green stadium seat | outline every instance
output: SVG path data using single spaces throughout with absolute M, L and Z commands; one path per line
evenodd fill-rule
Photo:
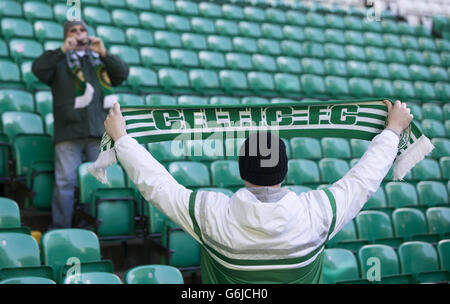
M 312 184 L 320 182 L 320 176 L 319 169 L 315 161 L 306 159 L 292 159 L 288 161 L 288 172 L 286 178 L 286 182 L 293 185 Z
M 154 44 L 153 36 L 152 35 L 149 31 L 138 28 L 128 28 L 126 31 L 126 37 L 128 42 L 134 47 L 150 46 Z
M 428 137 L 432 138 L 437 137 L 446 137 L 445 134 L 445 129 L 443 124 L 439 121 L 431 119 L 423 119 L 421 123 L 423 129 L 423 133 Z
M 282 10 L 274 8 L 267 8 L 265 14 L 266 12 L 266 19 L 270 22 L 282 24 L 286 23 L 287 19 L 286 18 L 286 14 Z
M 184 146 L 181 141 L 166 141 L 162 142 L 156 142 L 148 144 L 148 150 L 157 161 L 164 163 L 175 161 L 180 161 L 185 160 Z
M 412 206 L 418 206 L 419 202 L 417 194 L 416 189 L 412 184 L 404 182 L 388 182 L 385 187 L 388 205 L 392 207 L 399 208 L 407 207 Z
M 22 37 L 25 38 L 32 38 L 34 35 L 33 27 L 31 23 L 25 20 L 17 18 L 2 18 L 1 23 L 2 33 L 5 39 L 8 40 L 13 37 L 16 38 Z
M 419 210 L 412 208 L 396 208 L 392 214 L 392 219 L 396 236 L 402 237 L 406 241 L 418 240 L 425 241 L 429 240 L 432 235 L 428 235 L 428 229 L 426 219 L 424 214 Z
M 314 12 L 310 12 L 305 15 L 306 21 L 308 26 L 319 28 L 323 28 L 326 27 L 326 22 L 324 17 L 320 14 Z
M 443 178 L 447 180 L 450 180 L 450 156 L 444 156 L 446 157 L 441 157 L 440 161 L 440 165 L 442 172 Z
M 176 224 L 169 220 L 165 220 L 161 237 L 163 246 L 167 248 L 168 254 L 161 257 L 163 264 L 171 265 L 177 268 L 181 271 L 185 270 L 190 271 L 195 270 L 199 270 L 200 262 L 200 244 L 190 235 L 179 228 Z
M 145 1 L 139 0 L 126 0 L 126 5 L 130 10 L 135 11 L 145 11 L 150 10 L 151 6 L 150 0 L 143 0 Z
M 69 258 L 76 257 L 81 263 L 81 272 L 84 272 L 84 264 L 92 271 L 103 269 L 106 272 L 112 272 L 112 263 L 107 260 L 101 261 L 100 246 L 97 236 L 91 231 L 80 229 L 59 229 L 44 233 L 41 239 L 41 254 L 43 263 L 52 267 L 58 282 L 62 282 L 67 272 L 67 268 L 66 264 Z
M 358 60 L 362 61 L 366 60 L 366 56 L 363 48 L 359 46 L 353 45 L 346 45 L 345 48 L 347 59 L 352 60 Z
M 178 104 L 183 105 L 207 105 L 208 103 L 208 102 L 207 98 L 197 96 L 183 95 L 182 96 L 178 96 L 177 101 L 178 99 Z
M 406 22 L 399 22 L 398 25 L 398 32 L 399 34 L 408 35 L 415 35 L 415 28 Z
M 373 243 L 389 245 L 390 246 L 397 246 L 401 243 L 402 239 L 394 237 L 394 233 L 391 220 L 389 216 L 385 213 L 381 211 L 370 210 L 361 211 L 356 217 L 355 221 L 358 232 L 359 237 L 362 239 L 366 239 Z
M 405 56 L 408 63 L 411 64 L 417 64 L 421 65 L 425 64 L 425 60 L 423 55 L 420 51 L 414 50 L 406 50 L 405 52 Z
M 247 79 L 245 74 L 244 73 L 239 71 L 225 70 L 220 70 L 219 75 L 221 86 L 224 89 L 228 92 L 231 92 L 236 90 L 243 89 L 243 90 L 248 89 Z
M 0 39 L 0 58 L 5 57 L 5 58 L 9 57 L 8 47 L 7 46 L 6 42 L 2 39 Z
M 186 71 L 180 70 L 173 68 L 163 68 L 158 70 L 158 74 L 159 82 L 165 89 L 169 91 L 178 89 L 187 88 L 189 87 L 189 79 L 188 75 Z
M 396 96 L 402 100 L 407 100 L 415 97 L 415 93 L 414 88 L 411 82 L 402 80 L 394 80 L 393 82 L 394 92 L 395 96 Z
M 261 71 L 266 71 L 273 72 L 277 70 L 277 67 L 274 58 L 270 56 L 258 54 L 255 54 L 252 56 L 252 60 L 254 68 Z
M 326 92 L 325 84 L 322 78 L 322 77 L 315 75 L 308 74 L 304 74 L 300 77 L 301 85 L 301 86 L 306 93 L 306 94 L 314 96 L 314 95 L 318 95 L 322 94 Z
M 239 34 L 239 30 L 236 22 L 234 21 L 226 20 L 222 19 L 218 19 L 215 23 L 216 32 L 221 35 L 230 36 L 235 36 Z
M 427 209 L 426 214 L 427 219 L 428 223 L 429 232 L 438 234 L 447 239 L 450 235 L 450 208 L 446 207 L 433 207 Z
M 384 44 L 383 37 L 381 34 L 374 32 L 366 32 L 365 34 L 364 32 L 364 37 L 365 45 L 369 46 L 378 47 L 384 47 Z
M 382 31 L 385 33 L 398 34 L 398 24 L 392 20 L 388 20 L 390 19 L 386 20 L 382 20 L 381 23 Z
M 347 223 L 347 224 L 343 226 L 341 230 L 334 235 L 327 243 L 328 248 L 336 248 L 336 247 L 344 249 L 348 249 L 354 251 L 357 247 L 360 248 L 363 244 L 367 244 L 369 242 L 365 240 L 358 240 L 355 225 L 353 219 Z
M 407 62 L 406 58 L 405 53 L 404 51 L 400 49 L 391 48 L 387 48 L 385 49 L 386 55 L 386 61 L 390 62 L 399 63 L 405 63 Z
M 0 211 L 0 234 L 7 232 L 22 233 L 26 234 L 31 235 L 31 231 L 29 227 L 22 226 L 21 222 L 20 211 L 18 204 L 14 200 L 4 197 L 0 197 L 0 204 L 2 207 Z M 4 267 L 1 265 L 0 263 L 0 267 Z
M 5 134 L 7 134 L 12 143 L 16 135 L 21 134 L 43 134 L 44 132 L 41 117 L 37 114 L 26 112 L 16 112 L 13 111 L 9 112 L 3 112 L 1 116 L 2 129 Z
M 147 91 L 151 88 L 158 86 L 158 77 L 154 71 L 147 68 L 142 67 L 138 66 L 131 66 L 129 75 L 128 82 L 135 92 L 143 92 Z M 144 63 L 145 66 L 145 60 Z
M 62 40 L 63 38 L 63 27 L 59 24 L 55 22 L 49 21 L 36 21 L 34 24 L 34 31 L 36 35 L 36 37 L 41 43 L 45 40 L 55 39 L 56 40 Z
M 347 162 L 341 159 L 329 158 L 323 158 L 318 162 L 321 177 L 321 181 L 329 184 L 333 183 L 341 178 L 348 172 L 350 168 Z
M 223 54 L 218 52 L 200 51 L 198 54 L 199 60 L 201 65 L 206 68 L 209 69 L 221 69 L 226 67 L 225 59 Z
M 438 243 L 437 247 L 439 255 L 440 261 L 441 269 L 446 271 L 450 271 L 450 240 L 442 240 Z
M 13 1 L 2 1 L 0 4 L 0 17 L 5 17 L 3 16 L 12 17 L 22 17 L 23 11 L 22 12 L 22 7 L 19 2 Z
M 359 98 L 360 97 L 368 97 L 373 96 L 374 91 L 373 90 L 372 84 L 370 80 L 364 78 L 352 77 L 354 78 L 350 78 L 348 82 L 351 94 Z
M 325 73 L 330 75 L 337 76 L 347 76 L 347 70 L 346 63 L 347 62 L 338 60 L 330 59 L 325 59 L 323 62 L 325 69 Z
M 346 43 L 346 39 L 344 33 L 345 32 L 341 30 L 331 29 L 327 29 L 324 31 L 325 39 L 326 41 L 332 43 L 340 44 L 344 44 Z
M 51 6 L 45 3 L 34 1 L 28 1 L 23 3 L 23 11 L 25 18 L 32 21 L 38 19 L 51 19 L 53 18 L 53 14 Z
M 353 158 L 359 158 L 363 156 L 363 155 L 366 151 L 370 143 L 370 142 L 366 140 L 354 139 L 350 139 L 350 142 L 351 154 Z
M 327 27 L 335 29 L 344 29 L 345 27 L 344 19 L 341 16 L 333 14 L 327 14 L 325 17 L 325 22 L 326 20 Z
M 288 40 L 283 40 L 280 45 L 283 55 L 295 57 L 298 57 L 303 55 L 303 49 L 302 44 L 299 43 L 299 42 Z
M 420 81 L 416 81 L 415 83 L 414 81 L 415 94 L 416 92 L 415 97 L 420 99 L 426 101 L 432 100 L 436 98 L 436 95 L 433 86 L 433 84 L 429 82 Z
M 431 66 L 429 69 L 430 74 L 432 82 L 433 81 L 448 81 L 449 79 L 448 74 L 445 69 L 442 68 L 437 66 Z
M 256 53 L 257 51 L 257 45 L 255 40 L 251 38 L 240 37 L 236 37 L 234 38 L 233 39 L 233 46 L 235 51 L 249 53 Z
M 288 10 L 287 12 L 286 10 L 286 15 L 287 23 L 295 25 L 305 26 L 307 23 L 305 14 L 295 10 Z
M 363 29 L 363 25 L 360 18 L 359 18 L 352 16 L 346 16 L 345 18 L 344 16 L 344 21 L 346 29 L 349 30 L 362 31 Z
M 198 5 L 200 15 L 210 18 L 218 18 L 222 16 L 222 12 L 221 7 L 220 5 L 213 3 L 203 2 Z
M 323 157 L 330 158 L 339 158 L 350 159 L 351 157 L 351 151 L 349 143 L 347 139 L 341 138 L 328 138 L 326 137 L 321 139 L 321 144 L 323 155 Z
M 231 188 L 236 190 L 245 186 L 243 181 L 240 177 L 239 168 L 238 162 L 234 160 L 219 160 L 212 162 L 210 168 L 211 172 L 212 184 L 219 187 L 226 188 L 230 189 Z
M 258 39 L 257 41 L 257 45 L 259 50 L 262 54 L 273 55 L 280 55 L 281 53 L 281 47 L 278 41 L 270 39 Z
M 434 207 L 435 206 L 443 206 L 449 204 L 448 198 L 448 194 L 444 184 L 442 182 L 427 180 L 421 180 L 417 185 L 417 191 L 419 199 L 421 205 L 426 206 Z
M 420 121 L 423 119 L 423 115 L 422 108 L 420 105 L 413 103 L 408 103 L 407 106 L 411 111 L 411 114 L 415 117 L 413 118 Z
M 184 280 L 182 275 L 180 271 L 176 268 L 172 266 L 166 265 L 141 265 L 128 270 L 125 275 L 124 280 L 126 284 L 183 284 Z
M 432 119 L 440 121 L 443 121 L 444 117 L 442 107 L 439 106 L 439 105 L 432 103 L 424 103 L 422 106 L 423 118 L 421 119 Z
M 99 7 L 95 7 L 89 6 L 88 7 L 84 7 L 83 12 L 84 19 L 87 23 L 92 25 L 97 24 L 104 24 L 108 25 L 112 23 L 112 19 L 110 14 L 108 10 Z
M 140 54 L 142 61 L 143 65 L 146 67 L 161 66 L 165 66 L 170 64 L 170 62 L 169 55 L 167 51 L 163 49 L 150 47 L 144 47 L 140 49 Z
M 111 14 L 114 24 L 121 28 L 130 27 L 139 27 L 140 23 L 139 20 L 139 16 L 135 13 L 131 11 L 122 9 L 114 9 Z
M 181 39 L 180 35 L 174 32 L 162 31 L 155 31 L 154 34 L 155 45 L 156 45 L 162 48 L 171 48 L 169 49 L 176 48 L 181 48 Z
M 264 22 L 261 26 L 261 30 L 263 37 L 273 39 L 282 39 L 284 36 L 283 31 L 280 25 L 265 23 Z
M 302 67 L 302 71 L 303 69 L 304 73 L 313 74 L 323 75 L 325 73 L 325 69 L 322 60 L 313 58 L 303 58 L 301 61 Z
M 210 35 L 207 39 L 208 48 L 211 50 L 221 52 L 226 52 L 231 51 L 233 50 L 233 46 L 230 38 L 222 36 Z M 256 52 L 256 42 L 253 41 L 255 50 Z M 205 48 L 207 48 L 206 45 Z
M 191 20 L 191 26 L 193 31 L 197 33 L 204 34 L 213 34 L 217 31 L 215 31 L 215 27 L 213 21 L 210 20 L 205 18 L 197 17 L 193 17 Z
M 165 20 L 163 16 L 159 14 L 150 12 L 141 12 L 139 16 L 140 23 L 142 27 L 146 29 L 161 30 L 166 28 Z
M 35 285 L 40 284 L 38 285 L 45 284 L 57 284 L 53 280 L 46 278 L 30 276 L 24 276 L 20 277 L 17 277 L 4 280 L 0 281 L 0 284 L 33 284 Z
M 450 53 L 446 52 L 442 52 L 441 54 L 441 58 L 443 65 L 443 66 L 448 67 L 450 66 Z
M 244 19 L 251 21 L 261 22 L 265 21 L 266 16 L 265 15 L 265 11 L 262 9 L 255 6 L 248 6 L 243 9 L 244 14 Z
M 450 84 L 449 84 L 445 82 L 435 82 L 434 86 L 435 92 L 438 98 L 442 100 L 447 100 L 450 96 Z
M 409 70 L 411 78 L 411 79 L 416 80 L 422 80 L 426 81 L 430 80 L 431 76 L 429 69 L 425 66 L 412 64 L 412 65 L 409 66 Z
M 387 208 L 387 202 L 386 197 L 384 191 L 382 187 L 379 187 L 378 189 L 363 206 L 363 210 L 373 210 L 380 209 L 380 211 L 384 211 L 389 208 Z
M 188 1 L 177 1 L 175 2 L 176 10 L 180 15 L 192 16 L 196 16 L 199 15 L 199 11 L 198 4 L 194 2 Z
M 124 44 L 126 41 L 125 33 L 119 28 L 108 26 L 101 25 L 96 28 L 97 35 L 102 39 L 104 43 L 108 46 L 112 44 Z
M 331 43 L 327 43 L 324 45 L 325 57 L 335 59 L 341 59 L 341 60 L 346 58 L 344 47 L 340 45 Z
M 325 36 L 325 35 L 322 29 L 310 27 L 305 27 L 303 31 L 304 31 L 305 40 L 311 41 L 313 42 L 324 43 L 326 39 Z
M 328 284 L 333 284 L 337 282 L 344 281 L 355 280 L 359 279 L 359 273 L 357 259 L 350 250 L 339 248 L 329 248 L 324 250 L 324 262 L 323 279 L 323 283 Z
M 433 66 L 438 66 L 442 65 L 441 56 L 440 58 L 439 53 L 427 51 L 424 51 L 423 54 L 424 60 L 426 65 Z
M 235 20 L 240 20 L 244 19 L 244 13 L 243 9 L 239 6 L 226 3 L 228 4 L 222 4 L 222 15 L 228 19 Z
M 168 169 L 169 173 L 181 184 L 186 187 L 205 187 L 210 185 L 210 177 L 208 167 L 203 163 L 188 161 L 190 162 L 178 161 L 169 164 Z
M 432 51 L 436 51 L 437 49 L 435 43 L 433 39 L 424 37 L 417 38 L 419 46 L 421 50 Z
M 401 41 L 397 35 L 389 34 L 383 34 L 383 42 L 385 47 L 388 48 L 402 48 L 402 44 Z
M 391 81 L 382 79 L 374 79 L 373 82 L 373 87 L 375 96 L 380 97 L 393 97 L 395 96 L 393 87 Z
M 439 259 L 435 248 L 429 243 L 419 241 L 405 242 L 398 248 L 398 253 L 403 273 L 412 274 L 416 276 L 416 282 L 422 283 L 427 282 L 436 282 L 442 280 L 443 275 L 437 271 L 439 270 Z
M 171 49 L 170 52 L 171 63 L 174 67 L 178 68 L 189 67 L 197 67 L 199 64 L 198 58 L 197 56 L 197 52 L 189 50 L 177 49 Z
M 33 96 L 28 92 L 20 90 L 9 89 L 0 90 L 0 111 L 3 112 L 11 111 L 26 112 L 34 112 L 34 105 Z
M 298 137 L 290 139 L 290 145 L 292 148 L 292 154 L 293 158 L 310 159 L 322 159 L 322 147 L 319 140 L 315 138 L 303 137 Z
M 399 263 L 397 254 L 393 248 L 389 246 L 385 245 L 378 244 L 366 245 L 359 250 L 357 255 L 363 279 L 367 279 L 369 274 L 372 263 L 371 262 L 374 258 L 378 259 L 380 267 L 380 271 L 379 275 L 381 281 L 381 277 L 386 277 L 395 278 L 395 276 L 401 273 L 400 263 Z
M 210 98 L 209 102 L 210 104 L 221 105 L 227 105 L 236 104 L 236 105 L 240 104 L 240 102 L 239 98 L 237 98 L 226 96 L 214 96 Z
M 368 77 L 369 75 L 369 70 L 368 66 L 365 62 L 359 61 L 349 60 L 351 61 L 347 61 L 347 72 L 348 76 L 357 77 Z
M 323 45 L 320 43 L 313 42 L 309 41 L 307 41 L 302 44 L 302 46 L 304 55 L 308 57 L 313 57 L 324 58 L 325 56 L 325 51 Z
M 159 0 L 151 0 L 151 8 L 155 11 L 161 13 L 175 13 L 176 11 L 175 1 Z
M 250 55 L 241 53 L 227 53 L 226 55 L 226 59 L 228 67 L 232 69 L 239 70 L 251 70 L 253 67 L 252 58 Z M 262 55 L 257 55 L 260 56 Z
M 249 72 L 247 76 L 249 87 L 251 89 L 256 92 L 269 91 L 274 90 L 275 88 L 273 77 L 271 74 L 263 72 Z
M 196 69 L 194 70 L 190 70 L 189 73 L 189 77 L 192 88 L 193 87 L 199 92 L 204 93 L 206 89 L 207 90 L 212 89 L 210 90 L 217 89 L 221 86 L 220 85 L 218 76 L 216 72 L 212 70 L 202 70 Z
M 291 57 L 286 57 L 282 56 L 276 58 L 277 66 L 278 66 L 278 70 L 284 73 L 301 73 L 301 67 L 300 62 L 297 58 Z
M 389 71 L 392 79 L 402 79 L 407 80 L 411 79 L 411 78 L 408 67 L 407 65 L 396 63 L 392 63 L 390 64 L 389 65 Z
M 305 36 L 302 28 L 297 26 L 287 25 L 286 24 L 283 28 L 282 36 L 283 35 L 284 35 L 286 39 L 290 40 L 299 41 L 301 42 L 305 40 Z
M 405 36 L 401 36 L 400 40 L 401 42 L 402 48 L 406 49 L 410 49 L 417 50 L 420 48 L 416 37 L 407 35 L 409 36 L 403 35 Z
M 123 45 L 112 45 L 109 49 L 110 53 L 114 55 L 116 55 L 130 65 L 139 65 L 140 63 L 140 58 L 139 53 L 136 48 L 131 47 Z
M 0 272 L 1 280 L 23 276 L 29 276 L 45 278 L 49 279 L 53 278 L 53 270 L 47 266 L 41 266 L 41 261 L 39 251 L 39 247 L 35 239 L 30 235 L 22 233 L 12 232 L 2 232 L 0 235 L 0 242 L 2 245 L 0 248 Z
M 127 106 L 144 105 L 144 101 L 142 97 L 138 95 L 131 94 L 125 93 L 119 93 L 121 94 L 116 94 L 118 97 L 118 101 L 121 106 Z
M 278 91 L 284 94 L 297 93 L 299 93 L 301 90 L 299 79 L 296 75 L 290 74 L 278 73 L 274 75 L 275 86 Z
M 182 32 L 189 32 L 191 29 L 190 22 L 188 18 L 182 16 L 172 15 L 167 15 L 165 18 L 167 28 L 171 31 Z
M 376 47 L 370 46 L 369 46 L 365 48 L 366 56 L 367 61 L 377 61 L 373 63 L 382 64 L 381 62 L 383 62 L 387 61 L 387 57 L 385 52 L 384 49 Z M 368 63 L 372 63 L 372 62 L 370 62 Z
M 66 277 L 62 283 L 63 284 L 119 284 L 123 284 L 120 278 L 116 275 L 112 273 L 102 272 L 86 272 L 88 273 L 83 273 L 76 275 L 71 275 Z
M 345 31 L 345 34 L 346 44 L 357 45 L 364 45 L 365 43 L 364 37 L 361 32 L 355 31 L 351 31 L 351 30 L 349 31 Z

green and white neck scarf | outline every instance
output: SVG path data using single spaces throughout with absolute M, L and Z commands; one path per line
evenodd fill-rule
M 74 76 L 76 98 L 75 96 L 75 109 L 87 107 L 92 101 L 94 93 L 94 88 L 91 84 L 87 82 L 83 73 L 79 57 L 76 51 L 73 50 L 66 53 L 66 60 L 70 70 Z M 100 84 L 104 98 L 103 103 L 103 108 L 111 108 L 118 100 L 118 96 L 114 94 L 114 89 L 112 88 L 110 79 L 106 69 L 98 54 L 86 48 L 86 52 L 93 67 Z
M 159 141 L 240 138 L 246 138 L 250 133 L 258 131 L 272 131 L 282 138 L 303 137 L 337 137 L 370 140 L 386 128 L 387 108 L 381 99 L 376 100 L 322 101 L 259 105 L 226 105 L 144 106 L 122 107 L 121 111 L 126 121 L 127 133 L 141 144 Z M 434 147 L 428 138 L 424 136 L 415 124 L 411 123 L 409 127 L 402 132 L 398 148 L 398 154 L 394 163 L 394 179 L 401 180 L 415 164 L 422 160 Z M 114 142 L 106 132 L 101 141 L 101 152 L 97 160 L 87 170 L 103 183 L 107 183 L 106 168 L 117 161 L 114 149 Z

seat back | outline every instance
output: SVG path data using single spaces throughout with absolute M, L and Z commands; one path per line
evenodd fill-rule
M 362 239 L 368 239 L 369 241 L 373 241 L 376 239 L 393 237 L 393 230 L 391 221 L 388 215 L 380 211 L 361 211 L 357 216 L 355 220 L 357 226 L 359 237 Z
M 68 276 L 64 279 L 63 284 L 123 284 L 120 278 L 116 275 L 112 273 L 100 272 L 88 272 L 86 273 L 80 273 L 82 274 Z
M 44 128 L 42 120 L 40 116 L 36 114 L 32 113 L 24 112 L 6 112 L 2 113 L 1 120 L 2 124 L 3 132 L 7 134 L 12 143 L 16 135 L 21 134 L 44 134 Z
M 20 227 L 21 225 L 20 216 L 20 212 L 19 208 L 17 204 L 14 200 L 4 197 L 0 197 L 0 228 L 13 228 Z
M 4 268 L 21 267 L 25 267 L 40 266 L 41 264 L 38 245 L 35 239 L 31 236 L 26 234 L 10 232 L 4 232 L 0 234 L 0 269 Z
M 377 258 L 379 260 L 380 270 L 381 271 L 380 275 L 383 276 L 399 274 L 400 272 L 400 265 L 397 254 L 392 247 L 385 245 L 377 244 L 372 245 L 366 245 L 361 248 L 358 252 L 358 258 L 363 278 L 367 278 L 369 270 L 373 264 L 373 258 Z
M 411 208 L 397 208 L 392 215 L 392 219 L 396 236 L 402 237 L 406 240 L 410 240 L 413 235 L 421 234 L 425 234 L 428 232 L 427 223 L 424 214 L 419 210 Z
M 439 270 L 439 264 L 437 252 L 431 244 L 424 242 L 416 241 L 411 242 L 406 242 L 399 246 L 398 252 L 403 273 L 409 273 L 416 274 L 420 272 L 435 271 Z
M 184 280 L 182 275 L 180 271 L 176 268 L 172 266 L 166 265 L 145 265 L 141 266 L 135 267 L 127 271 L 124 279 L 126 284 L 183 284 Z
M 359 276 L 358 266 L 356 258 L 350 250 L 336 248 L 330 249 L 324 249 L 324 259 L 323 282 L 326 284 L 333 284 L 339 281 L 353 280 L 357 280 Z
M 450 233 L 450 208 L 446 207 L 433 207 L 427 209 L 426 214 L 428 222 L 428 227 L 430 232 L 440 234 L 442 235 Z

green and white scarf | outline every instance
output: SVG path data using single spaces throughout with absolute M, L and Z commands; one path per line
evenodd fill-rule
M 259 105 L 226 105 L 144 106 L 122 107 L 121 111 L 126 121 L 127 133 L 141 144 L 161 141 L 218 138 L 246 138 L 250 133 L 258 131 L 269 131 L 274 132 L 283 138 L 302 137 L 337 137 L 370 140 L 378 134 L 385 128 L 387 115 L 387 107 L 380 98 L 370 100 L 332 101 L 322 101 Z M 424 136 L 415 124 L 411 123 L 409 127 L 402 132 L 398 148 L 398 154 L 394 163 L 394 179 L 401 180 L 415 164 L 422 160 L 434 147 L 428 138 Z M 105 133 L 102 139 L 100 156 L 87 170 L 103 183 L 107 183 L 106 168 L 116 162 L 113 140 Z
M 75 108 L 77 109 L 87 107 L 92 101 L 94 93 L 94 87 L 89 83 L 86 80 L 82 70 L 80 61 L 76 51 L 73 50 L 66 53 L 66 60 L 70 70 L 74 76 L 75 91 L 76 95 L 75 100 Z M 118 100 L 118 96 L 114 94 L 114 89 L 112 88 L 110 79 L 105 66 L 100 59 L 98 54 L 86 48 L 86 52 L 93 67 L 100 84 L 104 98 L 103 103 L 103 108 L 111 108 Z

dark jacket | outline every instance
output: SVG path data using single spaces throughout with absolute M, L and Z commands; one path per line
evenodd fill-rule
M 103 109 L 103 95 L 101 91 L 101 87 L 87 55 L 80 59 L 81 66 L 86 80 L 94 87 L 95 91 L 92 102 L 87 107 L 79 109 L 74 108 L 75 97 L 74 77 L 69 68 L 66 61 L 66 55 L 59 49 L 44 52 L 40 57 L 33 62 L 32 71 L 36 76 L 40 80 L 48 85 L 52 88 L 53 102 L 54 128 L 54 140 L 55 144 L 59 142 L 76 139 L 91 137 L 101 137 L 105 131 L 104 123 L 109 109 Z M 113 86 L 117 86 L 127 79 L 129 72 L 129 66 L 117 56 L 108 53 L 105 57 L 101 58 L 107 70 Z

